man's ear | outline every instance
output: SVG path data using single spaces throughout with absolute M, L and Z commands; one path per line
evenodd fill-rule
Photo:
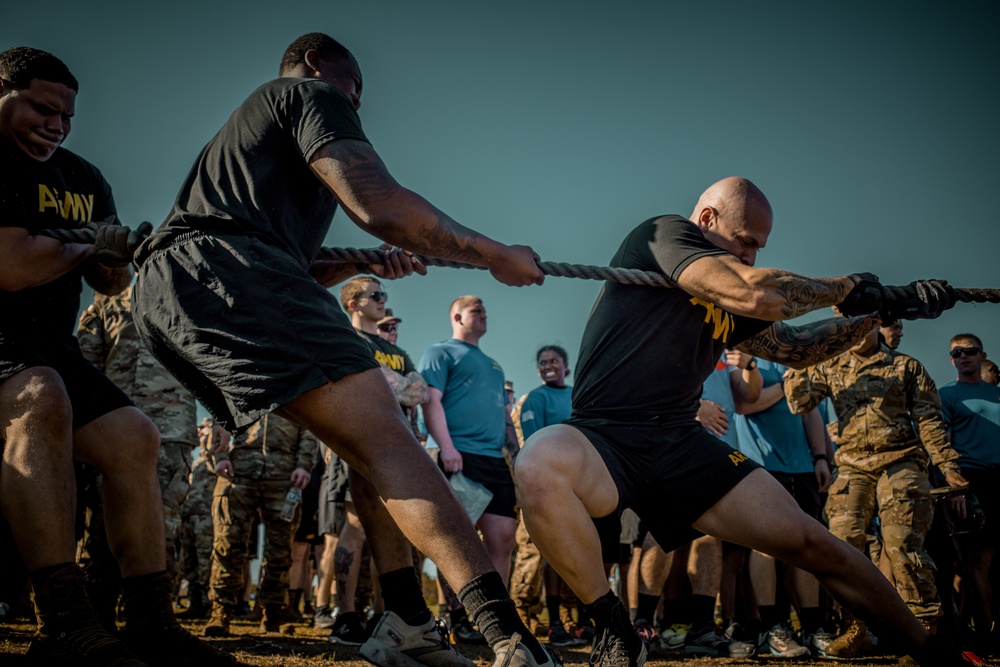
M 357 301 L 356 299 L 352 299 L 347 302 L 348 312 L 350 312 L 358 309 Z

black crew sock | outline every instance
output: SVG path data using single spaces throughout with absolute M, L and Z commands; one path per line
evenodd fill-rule
M 64 568 L 71 567 L 80 567 L 74 562 L 65 562 L 58 564 L 39 568 L 30 572 L 29 576 L 32 586 L 35 591 L 43 590 L 44 583 L 51 575 Z M 83 572 L 82 569 L 79 570 L 81 582 L 83 578 Z
M 661 621 L 661 627 L 668 628 L 676 624 L 689 624 L 691 620 L 690 614 L 688 614 L 688 606 L 685 600 L 681 598 L 665 598 L 663 604 L 663 615 Z M 642 596 L 640 593 L 640 601 Z
M 692 628 L 701 628 L 715 625 L 715 608 L 716 600 L 714 596 L 698 595 L 692 595 L 690 602 L 692 614 L 691 618 L 692 624 Z
M 640 620 L 652 625 L 655 619 L 656 610 L 659 600 L 659 596 L 639 593 L 638 598 L 638 606 L 635 620 Z
M 778 624 L 780 620 L 776 605 L 759 605 L 758 607 L 762 626 L 764 632 L 770 631 L 774 626 Z
M 804 638 L 815 633 L 822 623 L 821 613 L 819 607 L 811 607 L 798 610 L 798 616 L 801 627 L 801 633 Z
M 549 627 L 556 627 L 562 625 L 560 613 L 561 601 L 562 599 L 560 595 L 546 595 L 545 602 L 550 620 Z
M 614 627 L 616 622 L 621 623 L 623 619 L 627 619 L 627 613 L 620 599 L 610 590 L 605 595 L 591 603 L 585 605 L 585 609 L 588 616 L 599 630 Z
M 419 626 L 427 623 L 432 619 L 432 615 L 423 598 L 421 583 L 417 578 L 416 571 L 413 567 L 405 567 L 378 576 L 382 596 L 386 610 L 394 612 L 408 624 L 412 626 Z
M 540 664 L 548 661 L 548 657 L 541 645 L 521 620 L 499 574 L 495 570 L 471 579 L 458 593 L 459 599 L 490 646 L 494 648 L 502 641 L 510 639 L 514 633 L 520 634 L 520 642 L 529 650 L 536 661 Z

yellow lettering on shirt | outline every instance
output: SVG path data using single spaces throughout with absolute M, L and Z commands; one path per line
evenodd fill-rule
M 724 342 L 728 342 L 728 338 L 734 327 L 734 319 L 732 315 L 710 302 L 694 297 L 689 300 L 694 305 L 706 308 L 705 323 L 714 323 L 713 339 L 720 339 Z
M 405 361 L 403 355 L 393 354 L 387 354 L 381 351 L 376 351 L 374 356 L 376 361 L 385 365 L 394 371 L 401 372 L 404 368 Z
M 94 198 L 93 194 L 84 195 L 67 192 L 63 195 L 60 202 L 60 194 L 58 190 L 50 188 L 42 183 L 38 185 L 39 206 L 39 212 L 43 213 L 48 209 L 54 209 L 62 219 L 87 222 L 91 220 Z
M 729 457 L 734 466 L 737 465 L 749 459 L 743 453 L 736 451 L 729 454 Z
M 48 187 L 43 184 L 39 184 L 39 188 L 38 192 L 39 196 L 39 212 L 45 212 L 46 209 L 53 208 L 59 211 L 59 206 L 57 201 L 57 197 Z

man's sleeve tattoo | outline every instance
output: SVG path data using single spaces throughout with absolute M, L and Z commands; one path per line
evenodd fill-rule
M 853 318 L 834 318 L 797 326 L 776 322 L 767 329 L 737 346 L 739 350 L 794 368 L 806 368 L 838 355 L 856 344 L 875 327 L 881 323 L 876 314 Z
M 836 304 L 843 300 L 842 287 L 833 283 L 829 283 L 794 274 L 781 274 L 776 279 L 776 290 L 782 299 L 781 312 L 786 319 L 791 319 L 820 308 Z
M 385 201 L 401 188 L 388 172 L 380 158 L 368 144 L 356 141 L 343 140 L 328 143 L 321 148 L 313 159 L 313 166 L 327 182 L 337 182 L 343 185 L 351 196 L 364 205 L 372 202 Z

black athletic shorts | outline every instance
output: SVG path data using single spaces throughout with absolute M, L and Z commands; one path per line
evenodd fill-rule
M 462 472 L 468 479 L 483 485 L 494 495 L 483 513 L 516 518 L 516 499 L 514 482 L 509 467 L 504 458 L 492 457 L 464 452 L 460 452 L 463 460 Z
M 147 347 L 180 382 L 185 385 L 225 428 L 237 436 L 262 416 L 313 389 L 355 373 L 379 367 L 365 341 L 356 333 L 333 293 L 317 283 L 292 256 L 257 239 L 243 236 L 210 236 L 187 234 L 147 249 L 138 273 L 133 299 L 135 325 Z
M 112 382 L 96 367 L 82 356 L 77 339 L 70 335 L 30 340 L 11 339 L 0 332 L 0 384 L 21 371 L 34 367 L 45 367 L 53 369 L 63 381 L 73 412 L 72 427 L 77 429 L 114 410 L 133 405 L 125 393 Z
M 328 534 L 339 535 L 344 525 L 346 518 L 346 501 L 349 495 L 347 467 L 335 453 L 331 457 L 329 464 L 324 466 L 319 490 L 317 516 L 317 530 L 320 535 Z
M 671 427 L 571 418 L 566 423 L 585 435 L 601 456 L 615 483 L 619 496 L 618 509 L 607 516 L 593 519 L 600 536 L 605 562 L 615 562 L 618 557 L 621 532 L 620 514 L 624 508 L 629 507 L 640 517 L 642 524 L 667 553 L 702 534 L 690 526 L 748 475 L 760 466 L 727 445 L 699 425 Z
M 823 508 L 825 504 L 821 497 L 815 473 L 791 473 L 768 471 L 789 493 L 796 501 L 803 512 L 814 519 L 822 521 Z
M 970 491 L 974 494 L 985 517 L 986 522 L 984 527 L 968 532 L 962 532 L 956 536 L 960 545 L 968 543 L 984 546 L 1000 547 L 1000 488 L 1000 468 L 982 469 L 976 469 L 967 466 L 961 470 L 962 474 L 970 483 Z M 955 528 L 959 531 L 967 530 L 974 522 L 960 522 Z

